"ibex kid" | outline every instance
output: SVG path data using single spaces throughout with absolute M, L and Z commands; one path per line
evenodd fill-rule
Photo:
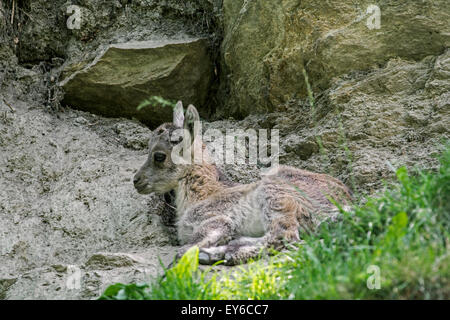
M 351 197 L 347 188 L 338 180 L 328 175 L 315 173 L 286 166 L 280 166 L 267 174 L 259 181 L 251 184 L 231 186 L 220 181 L 218 168 L 209 161 L 203 160 L 199 163 L 175 164 L 172 153 L 173 149 L 182 142 L 183 135 L 176 134 L 183 128 L 190 133 L 184 136 L 184 143 L 194 145 L 199 134 L 194 130 L 193 123 L 200 121 L 198 111 L 191 104 L 184 115 L 182 103 L 178 102 L 174 110 L 173 123 L 165 123 L 152 132 L 149 143 L 149 158 L 135 176 L 134 185 L 138 192 L 142 194 L 156 193 L 164 194 L 173 190 L 175 194 L 178 239 L 182 245 L 177 256 L 180 256 L 192 246 L 198 246 L 200 250 L 199 259 L 201 264 L 211 264 L 223 259 L 227 265 L 239 264 L 256 257 L 264 250 L 270 248 L 280 249 L 285 242 L 295 242 L 301 240 L 301 233 L 312 231 L 324 220 L 336 216 L 339 211 L 330 199 L 345 205 L 350 203 Z

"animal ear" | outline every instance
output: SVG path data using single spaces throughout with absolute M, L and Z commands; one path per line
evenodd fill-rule
M 183 105 L 181 101 L 178 101 L 174 109 L 173 116 L 173 123 L 176 127 L 181 128 L 183 127 L 184 121 L 185 119 L 184 114 Z
M 200 119 L 199 114 L 197 110 L 193 105 L 189 105 L 186 112 L 184 123 L 184 129 L 188 130 L 191 136 L 191 139 L 194 140 L 195 138 L 199 133 L 199 129 Z

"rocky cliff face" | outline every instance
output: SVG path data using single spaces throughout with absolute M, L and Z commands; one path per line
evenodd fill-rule
M 380 189 L 383 180 L 392 178 L 392 169 L 402 165 L 433 168 L 440 144 L 450 136 L 450 66 L 448 1 L 379 1 L 380 25 L 371 1 L 354 2 L 211 0 L 172 1 L 142 0 L 39 1 L 0 1 L 0 255 L 0 299 L 96 298 L 109 283 L 144 281 L 160 272 L 158 257 L 166 264 L 174 257 L 175 244 L 158 217 L 167 207 L 159 196 L 142 197 L 135 192 L 130 179 L 146 157 L 146 146 L 150 129 L 132 118 L 138 118 L 153 127 L 168 118 L 171 110 L 152 106 L 139 113 L 135 108 L 141 99 L 154 95 L 196 103 L 205 118 L 210 120 L 204 127 L 225 131 L 230 128 L 249 129 L 280 129 L 280 162 L 337 176 L 358 192 L 370 193 Z M 226 174 L 229 179 L 243 183 L 258 179 L 260 167 L 226 165 Z M 68 28 L 68 22 L 74 13 L 66 9 L 77 4 L 81 15 L 80 28 Z M 308 98 L 303 70 L 308 74 L 314 97 L 314 106 Z
M 432 155 L 442 140 L 448 137 L 449 117 L 449 63 L 450 25 L 449 20 L 450 4 L 446 1 L 383 1 L 376 6 L 370 1 L 346 1 L 330 2 L 290 0 L 286 1 L 233 1 L 223 0 L 224 37 L 221 47 L 221 63 L 223 72 L 219 94 L 225 106 L 217 112 L 223 116 L 241 117 L 251 115 L 242 125 L 252 127 L 279 128 L 282 136 L 282 162 L 317 171 L 326 171 L 340 178 L 357 190 L 370 192 L 378 188 L 381 180 L 392 176 L 392 167 L 418 165 L 431 166 L 435 164 Z M 315 98 L 315 105 L 311 106 L 307 94 L 304 72 L 306 72 Z
M 309 75 L 311 83 L 317 93 L 330 88 L 333 78 L 360 72 L 365 72 L 385 66 L 392 59 L 398 58 L 417 62 L 428 56 L 441 55 L 450 43 L 450 25 L 448 21 L 450 5 L 447 1 L 383 1 L 375 7 L 372 1 L 339 1 L 329 2 L 292 0 L 272 2 L 262 0 L 250 1 L 223 0 L 224 38 L 222 44 L 222 61 L 227 81 L 223 81 L 222 85 L 229 85 L 230 91 L 226 112 L 245 115 L 266 110 L 277 110 L 286 102 L 293 98 L 304 96 L 306 92 L 302 71 L 305 67 Z

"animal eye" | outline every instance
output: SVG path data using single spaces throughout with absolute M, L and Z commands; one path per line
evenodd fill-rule
M 162 162 L 166 159 L 166 155 L 164 153 L 158 152 L 159 153 L 155 153 L 154 156 L 154 161 L 157 162 Z

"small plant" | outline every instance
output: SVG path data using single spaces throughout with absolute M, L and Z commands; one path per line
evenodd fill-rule
M 169 100 L 162 98 L 164 97 L 157 96 L 153 96 L 149 98 L 144 100 L 137 108 L 138 112 L 139 111 L 148 106 L 155 106 L 166 107 L 170 107 L 174 108 L 176 104 L 176 102 Z
M 245 266 L 241 266 L 232 272 L 222 275 L 217 285 L 220 293 L 220 298 L 225 299 L 254 300 L 266 300 L 285 299 L 289 294 L 286 290 L 286 284 L 288 280 L 282 270 L 283 260 L 278 257 L 270 258 L 269 263 L 261 261 L 252 262 Z
M 313 121 L 315 121 L 316 114 L 315 103 L 314 95 L 310 84 L 308 75 L 305 69 L 303 69 L 303 74 L 306 85 L 307 92 L 308 94 L 308 98 L 311 109 L 311 116 Z M 326 167 L 329 167 L 330 161 L 329 157 L 328 157 L 326 149 L 324 148 L 322 140 L 320 136 L 316 136 L 316 142 L 319 148 L 319 151 Z
M 191 247 L 174 267 L 166 270 L 163 266 L 165 272 L 163 276 L 153 280 L 150 284 L 129 284 L 131 285 L 117 284 L 113 285 L 107 288 L 104 293 L 99 299 L 102 300 L 125 300 L 129 299 L 136 300 L 184 300 L 188 299 L 192 300 L 217 299 L 219 296 L 217 289 L 214 285 L 216 281 L 216 275 L 210 274 L 209 271 L 200 272 L 198 268 L 199 264 L 198 257 L 199 251 L 198 247 Z
M 151 298 L 150 291 L 150 285 L 145 283 L 139 284 L 130 284 L 126 285 L 121 283 L 117 283 L 108 287 L 99 299 L 100 300 L 148 300 Z
M 339 117 L 339 124 L 340 140 L 340 144 L 342 148 L 343 149 L 348 162 L 348 170 L 350 174 L 350 181 L 353 192 L 357 192 L 357 187 L 354 175 L 353 174 L 353 156 L 350 149 L 349 149 L 345 132 L 342 122 L 341 117 Z M 359 194 L 354 194 L 355 198 L 359 198 Z
M 353 175 L 353 157 L 350 149 L 349 149 L 346 136 L 341 117 L 338 115 L 339 129 L 339 144 L 343 151 L 348 163 L 348 168 L 350 179 L 351 187 L 353 192 L 357 192 L 356 182 Z M 308 95 L 308 99 L 311 109 L 311 114 L 312 120 L 315 125 L 316 113 L 315 100 L 313 91 L 310 84 L 308 75 L 305 69 L 303 67 L 303 74 L 306 85 Z M 323 142 L 320 136 L 316 136 L 316 142 L 319 148 L 319 151 L 322 158 L 323 165 L 327 168 L 331 168 L 331 161 L 323 144 Z M 332 169 L 327 169 L 328 172 L 333 175 Z M 359 199 L 360 194 L 353 194 Z

